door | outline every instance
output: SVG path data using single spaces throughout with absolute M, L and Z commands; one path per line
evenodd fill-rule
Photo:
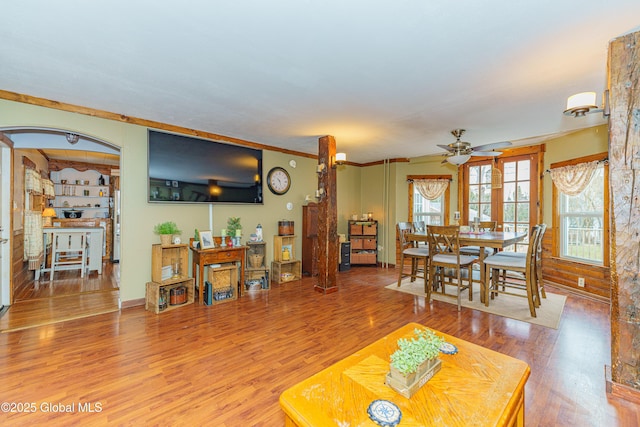
M 538 223 L 540 217 L 539 208 L 539 188 L 538 181 L 539 150 L 534 147 L 521 155 L 514 149 L 512 153 L 505 151 L 503 155 L 496 159 L 488 159 L 469 162 L 462 166 L 462 183 L 463 206 L 461 210 L 463 214 L 462 224 L 468 224 L 478 217 L 483 221 L 493 220 L 497 222 L 497 231 L 512 231 L 529 233 L 532 226 Z M 506 250 L 527 251 L 528 238 L 522 242 Z
M 11 165 L 12 153 L 10 148 L 0 141 L 0 199 L 1 203 L 0 222 L 0 309 L 11 304 L 11 240 L 11 178 L 12 174 Z

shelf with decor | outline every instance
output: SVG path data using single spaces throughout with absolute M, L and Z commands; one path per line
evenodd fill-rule
M 358 264 L 363 265 L 377 265 L 377 235 L 378 225 L 377 221 L 372 220 L 368 221 L 357 221 L 349 220 L 349 240 L 351 244 L 351 253 L 350 264 L 354 265 Z
M 295 235 L 283 235 L 285 236 L 276 235 L 274 238 L 274 259 L 271 264 L 271 280 L 279 284 L 301 279 L 302 275 L 302 264 L 300 260 L 295 259 Z
M 266 241 L 256 242 L 249 241 L 245 243 L 248 247 L 246 256 L 245 271 L 245 281 L 244 285 L 246 291 L 265 290 L 270 290 L 269 269 L 266 265 Z
M 193 278 L 188 277 L 188 245 L 184 244 L 163 246 L 155 243 L 152 247 L 152 281 L 146 284 L 145 308 L 157 314 L 175 309 L 194 302 L 195 298 L 195 288 Z

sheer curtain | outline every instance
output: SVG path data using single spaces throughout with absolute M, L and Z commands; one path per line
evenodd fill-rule
M 425 198 L 429 200 L 434 200 L 440 197 L 446 190 L 449 184 L 449 179 L 418 179 L 413 182 L 415 187 L 421 195 Z
M 600 162 L 597 161 L 587 163 L 583 163 L 556 168 L 550 170 L 551 179 L 558 189 L 563 193 L 570 196 L 574 196 L 579 194 L 587 187 L 593 176 Z

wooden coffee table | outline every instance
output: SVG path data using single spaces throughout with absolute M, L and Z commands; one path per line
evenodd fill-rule
M 524 388 L 531 369 L 525 362 L 445 334 L 434 331 L 459 349 L 457 354 L 441 354 L 442 366 L 440 371 L 409 399 L 397 393 L 384 383 L 390 354 L 395 351 L 398 338 L 412 336 L 413 329 L 425 327 L 415 323 L 410 323 L 283 392 L 280 397 L 280 405 L 285 413 L 287 426 L 376 426 L 368 417 L 367 409 L 374 400 L 382 399 L 390 401 L 399 407 L 402 413 L 401 426 L 524 426 Z

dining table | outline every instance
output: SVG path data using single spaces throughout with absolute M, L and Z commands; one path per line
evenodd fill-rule
M 484 298 L 487 284 L 486 281 L 484 264 L 485 254 L 485 248 L 499 249 L 503 249 L 509 246 L 522 241 L 526 238 L 528 234 L 524 232 L 496 231 L 481 231 L 477 232 L 472 231 L 468 232 L 459 232 L 459 242 L 460 246 L 477 246 L 480 248 L 478 261 L 480 266 L 480 274 L 481 290 L 480 294 L 481 302 L 485 303 Z M 419 242 L 428 242 L 428 236 L 427 232 L 415 232 L 407 234 L 407 240 Z

